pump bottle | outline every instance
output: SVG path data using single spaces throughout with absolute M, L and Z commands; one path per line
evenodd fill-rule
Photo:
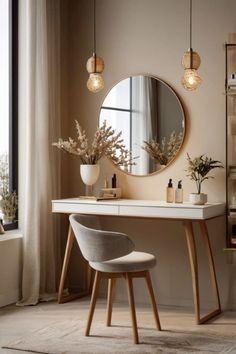
M 116 174 L 113 174 L 112 181 L 112 188 L 116 188 L 117 186 Z
M 169 179 L 169 181 L 168 185 L 166 189 L 166 202 L 171 203 L 174 201 L 174 191 L 172 181 L 172 179 Z
M 183 203 L 183 193 L 182 184 L 182 180 L 180 180 L 179 182 L 178 180 L 178 185 L 175 191 L 175 203 Z

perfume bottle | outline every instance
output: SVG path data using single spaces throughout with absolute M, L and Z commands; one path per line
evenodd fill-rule
M 113 174 L 112 181 L 112 188 L 116 188 L 117 187 L 116 174 Z
M 175 203 L 183 203 L 183 193 L 182 184 L 182 180 L 180 180 L 179 182 L 178 180 L 178 185 L 175 191 Z
M 230 78 L 228 78 L 228 86 L 230 87 L 234 86 L 235 89 L 236 83 L 236 74 L 232 73 L 234 74 L 231 74 Z
M 174 191 L 172 181 L 172 179 L 169 179 L 168 185 L 166 189 L 166 202 L 170 203 L 174 202 Z

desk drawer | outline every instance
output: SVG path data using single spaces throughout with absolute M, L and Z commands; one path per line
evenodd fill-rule
M 69 214 L 74 213 L 78 213 L 104 215 L 118 215 L 118 206 L 110 205 L 85 204 L 71 203 L 55 203 L 57 202 L 53 203 L 53 207 L 52 211 L 56 213 L 65 213 Z
M 203 213 L 201 209 L 181 208 L 172 206 L 164 207 L 158 207 L 152 206 L 148 207 L 144 206 L 120 206 L 120 210 L 119 215 L 122 216 L 132 216 L 161 218 L 174 219 L 203 219 Z

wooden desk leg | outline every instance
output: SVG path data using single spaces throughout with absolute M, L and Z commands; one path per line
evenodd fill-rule
M 63 295 L 64 285 L 67 273 L 68 265 L 71 253 L 72 248 L 74 241 L 74 235 L 70 224 L 69 226 L 67 240 L 64 258 L 63 263 L 62 271 L 61 275 L 60 280 L 58 295 L 58 302 L 59 304 L 64 302 L 63 299 Z
M 209 237 L 206 222 L 205 220 L 200 220 L 199 223 L 204 245 L 208 260 L 208 264 L 210 273 L 211 284 L 212 286 L 213 296 L 215 297 L 216 309 L 207 315 L 200 319 L 200 323 L 204 323 L 205 322 L 211 318 L 221 313 L 221 307 L 219 293 L 214 263 Z
M 203 239 L 204 245 L 207 255 L 210 272 L 212 288 L 215 298 L 217 304 L 217 308 L 208 314 L 201 318 L 200 313 L 200 300 L 199 293 L 198 270 L 198 265 L 196 247 L 195 243 L 193 230 L 193 226 L 191 221 L 185 221 L 184 224 L 186 234 L 188 249 L 191 268 L 194 305 L 195 309 L 196 321 L 197 324 L 202 324 L 212 318 L 221 313 L 219 294 L 218 289 L 215 271 L 213 258 L 210 245 L 206 224 L 207 223 L 203 220 L 199 222 L 201 232 Z
M 196 319 L 196 323 L 199 324 L 200 314 L 200 301 L 199 292 L 198 271 L 198 266 L 196 248 L 193 231 L 193 226 L 191 221 L 184 221 L 184 226 L 186 235 L 188 250 L 190 262 L 192 278 L 193 296 L 195 312 Z
M 66 295 L 63 295 L 64 286 L 68 268 L 71 252 L 74 242 L 74 234 L 70 224 L 69 225 L 67 240 L 62 270 L 60 279 L 58 295 L 58 302 L 59 304 L 67 302 L 77 298 L 80 298 L 88 295 L 91 291 L 91 269 L 88 263 L 88 266 L 87 264 L 88 270 L 87 279 L 88 289 L 79 293 L 74 293 Z

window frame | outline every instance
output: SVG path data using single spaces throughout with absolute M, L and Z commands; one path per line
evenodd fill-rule
M 19 7 L 18 0 L 9 0 L 9 55 L 10 59 L 9 68 L 9 191 L 16 191 L 18 196 L 18 9 Z M 5 230 L 10 230 L 18 228 L 18 211 L 16 215 L 16 220 L 10 224 L 3 225 Z
M 129 143 L 129 147 L 126 147 L 130 150 L 132 150 L 132 122 L 133 104 L 132 98 L 133 90 L 133 81 L 132 77 L 129 77 L 129 108 L 125 108 L 108 106 L 101 106 L 101 111 L 104 110 L 117 111 L 129 113 L 129 134 L 130 138 Z M 128 166 L 128 172 L 131 172 L 131 166 Z

